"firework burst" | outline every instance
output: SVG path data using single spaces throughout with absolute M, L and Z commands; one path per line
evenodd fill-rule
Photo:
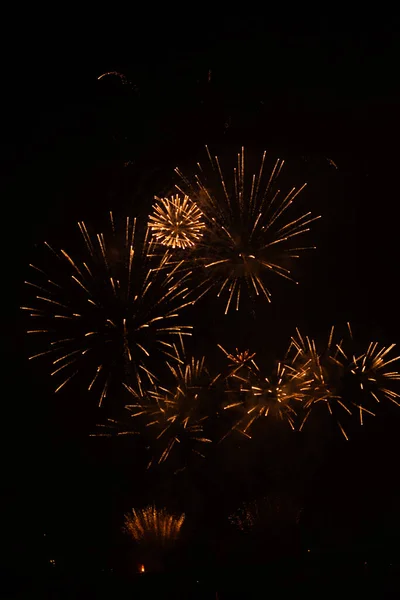
M 331 416 L 335 418 L 338 426 L 344 437 L 349 439 L 337 414 L 338 410 L 343 410 L 351 416 L 352 412 L 344 398 L 343 393 L 344 377 L 347 369 L 348 361 L 347 355 L 343 349 L 343 338 L 337 343 L 334 339 L 334 327 L 332 327 L 329 336 L 327 345 L 321 350 L 317 349 L 316 341 L 307 336 L 303 337 L 297 328 L 297 337 L 292 337 L 288 353 L 294 352 L 290 363 L 301 375 L 304 395 L 303 406 L 305 414 L 300 425 L 301 431 L 312 411 L 318 406 L 325 406 Z
M 380 402 L 385 399 L 389 400 L 400 407 L 400 394 L 389 387 L 396 381 L 400 380 L 400 373 L 394 369 L 394 363 L 398 363 L 400 356 L 391 357 L 391 352 L 395 348 L 395 344 L 388 346 L 382 346 L 377 342 L 371 342 L 368 347 L 366 352 L 358 356 L 353 356 L 353 361 L 350 366 L 350 371 L 357 382 L 361 395 L 360 403 L 352 403 L 359 409 L 360 423 L 363 424 L 363 414 L 364 412 L 374 415 L 374 413 L 365 407 L 365 403 L 372 398 L 375 404 Z
M 185 518 L 185 514 L 177 515 L 170 514 L 165 508 L 158 509 L 153 504 L 143 509 L 137 511 L 134 509 L 129 513 L 125 515 L 125 524 L 124 531 L 132 537 L 134 541 L 150 548 L 171 548 L 177 541 L 181 531 Z
M 232 369 L 227 380 L 233 384 L 228 390 L 229 402 L 224 406 L 225 410 L 238 409 L 243 413 L 230 431 L 235 430 L 250 438 L 252 429 L 262 417 L 270 417 L 287 422 L 291 428 L 295 430 L 296 405 L 303 402 L 309 385 L 305 380 L 305 371 L 299 370 L 292 365 L 277 362 L 273 371 L 267 375 L 261 371 L 254 359 L 255 354 L 250 353 L 249 351 L 237 353 L 233 356 L 224 351 L 232 362 Z
M 175 249 L 184 249 L 193 247 L 198 243 L 202 236 L 205 225 L 203 221 L 203 216 L 201 211 L 196 204 L 186 195 L 182 198 L 178 195 L 167 198 L 154 198 L 158 201 L 153 205 L 153 213 L 149 218 L 149 227 L 153 236 L 157 243 Z
M 230 353 L 219 344 L 217 345 L 222 351 L 225 355 L 228 360 L 228 373 L 227 378 L 233 377 L 245 369 L 257 368 L 257 367 L 253 359 L 257 353 L 253 353 L 248 349 L 242 351 L 236 348 L 234 352 Z
M 182 180 L 182 187 L 176 186 L 179 191 L 194 199 L 204 215 L 206 226 L 201 242 L 196 247 L 191 257 L 193 265 L 199 268 L 201 279 L 196 292 L 200 297 L 212 288 L 216 288 L 218 296 L 226 295 L 225 315 L 232 306 L 238 310 L 242 293 L 245 289 L 252 296 L 261 296 L 270 301 L 272 297 L 266 282 L 272 273 L 294 282 L 289 267 L 292 261 L 310 247 L 298 247 L 297 238 L 309 231 L 311 223 L 319 217 L 312 217 L 310 211 L 298 217 L 288 218 L 290 207 L 306 185 L 282 193 L 276 184 L 284 164 L 279 158 L 274 165 L 271 173 L 267 175 L 265 165 L 266 153 L 263 154 L 258 172 L 250 178 L 245 171 L 244 147 L 238 155 L 232 178 L 225 179 L 218 157 L 213 158 L 207 148 L 209 164 L 205 169 L 198 163 L 199 172 L 192 183 L 176 168 L 176 172 Z
M 209 392 L 213 384 L 210 376 L 205 366 L 205 359 L 186 358 L 184 351 L 180 352 L 175 347 L 176 355 L 174 362 L 166 362 L 171 382 L 169 387 L 157 384 L 150 387 L 147 392 L 147 400 L 139 396 L 135 390 L 129 389 L 136 402 L 126 406 L 132 417 L 144 420 L 145 426 L 150 428 L 151 432 L 156 432 L 156 438 L 153 444 L 155 448 L 155 455 L 149 463 L 149 467 L 155 463 L 160 464 L 167 460 L 176 446 L 181 446 L 184 452 L 192 452 L 204 457 L 202 448 L 212 441 L 204 434 L 204 423 L 208 418 L 209 414 L 208 410 Z
M 303 337 L 298 329 L 297 336 L 292 338 L 289 353 L 292 352 L 291 364 L 301 373 L 304 384 L 303 390 L 305 394 L 303 405 L 305 415 L 300 426 L 300 431 L 310 415 L 317 406 L 325 406 L 330 414 L 336 421 L 346 441 L 348 436 L 342 424 L 339 413 L 351 415 L 356 411 L 363 426 L 364 415 L 376 416 L 370 400 L 375 404 L 386 398 L 398 406 L 400 394 L 392 389 L 392 383 L 400 379 L 400 373 L 393 368 L 394 363 L 400 361 L 400 356 L 391 357 L 390 354 L 396 345 L 383 346 L 374 341 L 369 344 L 366 352 L 356 355 L 354 352 L 355 342 L 350 324 L 347 323 L 348 335 L 335 342 L 334 326 L 331 329 L 327 345 L 319 350 L 314 339 Z
M 229 516 L 229 520 L 232 525 L 244 533 L 249 533 L 253 531 L 257 531 L 264 536 L 266 529 L 271 531 L 272 527 L 277 527 L 281 531 L 283 523 L 297 525 L 300 519 L 301 510 L 291 498 L 285 496 L 271 495 L 270 496 L 256 499 L 249 502 L 243 502 L 239 508 Z
M 125 381 L 133 376 L 140 390 L 144 381 L 154 383 L 155 379 L 147 364 L 151 354 L 157 347 L 169 355 L 174 345 L 169 341 L 171 335 L 190 335 L 191 327 L 179 323 L 179 311 L 189 303 L 182 299 L 187 290 L 173 268 L 167 267 L 168 257 L 149 258 L 147 237 L 142 241 L 137 239 L 136 220 L 126 219 L 123 228 L 118 228 L 110 212 L 110 232 L 91 235 L 83 221 L 79 226 L 85 248 L 75 253 L 55 249 L 48 244 L 44 244 L 46 270 L 30 264 L 31 276 L 26 283 L 33 296 L 27 306 L 20 307 L 30 316 L 29 336 L 34 338 L 36 351 L 30 356 L 30 360 L 42 357 L 50 361 L 51 375 L 56 381 L 55 391 L 59 391 L 73 378 L 80 374 L 79 379 L 89 391 L 96 392 L 100 406 L 108 393 L 111 381 Z

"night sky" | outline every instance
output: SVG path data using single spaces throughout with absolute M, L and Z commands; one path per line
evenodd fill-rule
M 144 206 L 156 189 L 167 190 L 174 167 L 194 164 L 206 145 L 234 155 L 242 145 L 256 154 L 265 149 L 296 164 L 310 182 L 307 198 L 311 211 L 324 215 L 313 231 L 317 250 L 301 261 L 299 287 L 276 281 L 272 304 L 260 315 L 221 324 L 222 306 L 209 312 L 210 298 L 196 314 L 199 349 L 204 353 L 222 337 L 231 348 L 238 338 L 242 346 L 257 333 L 260 352 L 276 347 L 281 354 L 297 324 L 318 339 L 325 339 L 332 323 L 343 325 L 349 320 L 362 339 L 400 343 L 398 312 L 398 190 L 400 89 L 398 80 L 399 44 L 395 26 L 345 28 L 323 19 L 314 25 L 294 19 L 275 27 L 256 18 L 227 17 L 211 26 L 204 14 L 195 25 L 183 26 L 182 15 L 170 29 L 161 19 L 149 32 L 136 24 L 131 36 L 123 34 L 117 45 L 118 19 L 83 43 L 84 35 L 33 34 L 27 23 L 20 32 L 24 53 L 6 66 L 2 145 L 3 213 L 3 403 L 4 463 L 2 484 L 6 571 L 26 576 L 53 556 L 67 569 L 118 568 L 126 559 L 128 543 L 120 532 L 123 512 L 156 499 L 174 509 L 184 509 L 197 525 L 187 535 L 199 556 L 222 521 L 242 501 L 275 489 L 296 490 L 304 507 L 306 542 L 314 548 L 356 553 L 362 559 L 384 554 L 392 560 L 400 531 L 398 515 L 400 492 L 398 473 L 400 410 L 388 405 L 362 426 L 353 426 L 349 443 L 324 423 L 322 432 L 315 423 L 308 434 L 283 434 L 284 469 L 271 468 L 270 444 L 243 450 L 235 448 L 230 456 L 174 478 L 166 472 L 149 474 L 139 468 L 135 448 L 128 439 L 104 440 L 87 437 L 99 419 L 96 407 L 86 396 L 53 395 L 45 368 L 28 364 L 20 312 L 26 268 L 35 244 L 49 238 L 66 242 L 77 221 L 112 210 L 128 213 Z M 125 73 L 127 85 L 115 77 L 96 79 L 107 70 Z

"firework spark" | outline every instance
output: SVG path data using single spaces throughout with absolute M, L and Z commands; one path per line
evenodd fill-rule
M 338 426 L 347 441 L 348 437 L 336 413 L 338 409 L 343 410 L 348 414 L 353 415 L 343 395 L 343 384 L 349 358 L 343 349 L 343 337 L 339 342 L 335 342 L 334 336 L 335 332 L 332 326 L 329 336 L 327 345 L 321 350 L 317 349 L 316 341 L 307 336 L 303 337 L 297 328 L 297 337 L 292 337 L 291 344 L 289 350 L 294 352 L 291 363 L 301 375 L 303 382 L 304 399 L 303 406 L 306 412 L 300 426 L 301 430 L 314 408 L 319 405 L 326 407 L 330 415 L 335 418 Z
M 309 385 L 305 380 L 305 372 L 296 368 L 292 365 L 277 362 L 273 371 L 267 375 L 261 371 L 254 358 L 255 354 L 247 351 L 232 355 L 223 350 L 232 362 L 232 368 L 227 380 L 232 383 L 232 387 L 228 390 L 229 402 L 224 406 L 225 410 L 235 408 L 241 410 L 242 414 L 231 430 L 236 430 L 250 438 L 252 428 L 259 419 L 269 416 L 287 422 L 291 428 L 295 429 L 296 404 L 303 402 Z
M 218 296 L 226 295 L 225 314 L 234 306 L 238 311 L 242 290 L 247 290 L 251 296 L 262 296 L 271 302 L 271 294 L 266 282 L 269 274 L 273 273 L 289 280 L 294 280 L 288 267 L 293 260 L 310 247 L 299 247 L 295 240 L 310 230 L 310 224 L 320 217 L 312 217 L 310 211 L 298 217 L 286 218 L 289 209 L 306 184 L 298 188 L 293 187 L 283 195 L 276 185 L 285 161 L 277 159 L 271 173 L 267 176 L 265 165 L 266 153 L 264 152 L 258 172 L 249 178 L 245 171 L 244 147 L 237 156 L 237 165 L 233 170 L 232 182 L 225 180 L 218 157 L 212 158 L 208 148 L 209 168 L 204 168 L 198 163 L 199 173 L 192 184 L 178 169 L 174 169 L 182 180 L 182 187 L 176 186 L 179 191 L 194 199 L 204 215 L 206 226 L 202 239 L 192 254 L 193 264 L 198 266 L 202 276 L 197 291 L 199 298 L 215 286 Z
M 232 525 L 244 533 L 249 533 L 253 531 L 258 531 L 261 535 L 265 535 L 265 529 L 271 530 L 274 526 L 281 530 L 283 523 L 295 525 L 299 523 L 301 510 L 291 498 L 283 496 L 273 495 L 257 499 L 247 502 L 243 502 L 239 508 L 229 516 L 229 520 Z
M 171 548 L 177 541 L 181 531 L 185 518 L 185 514 L 177 515 L 170 514 L 165 508 L 158 509 L 153 504 L 141 510 L 132 509 L 132 512 L 125 515 L 125 524 L 124 531 L 132 537 L 135 542 L 151 548 Z
M 253 353 L 248 349 L 241 351 L 237 348 L 236 348 L 234 353 L 230 353 L 219 344 L 217 345 L 222 351 L 225 355 L 229 362 L 228 366 L 229 368 L 228 377 L 232 377 L 245 368 L 251 368 L 253 367 L 257 369 L 257 367 L 253 359 L 257 353 Z
M 363 414 L 364 412 L 374 415 L 374 413 L 365 407 L 365 401 L 371 398 L 379 404 L 383 398 L 389 400 L 400 407 L 400 394 L 390 388 L 391 382 L 400 380 L 400 373 L 394 369 L 394 363 L 398 363 L 400 356 L 391 357 L 390 353 L 395 348 L 395 344 L 386 347 L 381 345 L 377 342 L 371 342 L 368 347 L 366 352 L 358 356 L 353 356 L 353 361 L 350 367 L 351 374 L 355 377 L 360 389 L 361 395 L 361 399 L 359 403 L 352 403 L 359 409 L 360 423 L 363 424 Z
M 127 218 L 121 232 L 110 212 L 110 233 L 91 235 L 83 222 L 78 224 L 84 242 L 85 254 L 81 251 L 74 255 L 64 250 L 57 251 L 45 242 L 46 271 L 30 264 L 33 280 L 26 283 L 33 296 L 28 305 L 21 308 L 35 320 L 35 327 L 28 327 L 28 333 L 37 340 L 38 350 L 30 356 L 30 360 L 44 356 L 50 361 L 52 377 L 57 380 L 55 391 L 59 391 L 80 372 L 87 389 L 97 394 L 100 406 L 108 394 L 111 381 L 126 381 L 132 374 L 140 390 L 144 381 L 155 382 L 155 378 L 149 368 L 148 361 L 153 350 L 157 347 L 169 355 L 173 345 L 169 341 L 171 335 L 190 335 L 191 327 L 179 323 L 179 311 L 189 303 L 182 298 L 187 291 L 181 278 L 167 266 L 167 255 L 149 258 L 147 237 L 143 242 L 137 239 L 136 220 Z
M 128 389 L 136 401 L 126 406 L 132 417 L 141 419 L 150 430 L 156 432 L 156 438 L 153 444 L 156 448 L 155 455 L 149 463 L 149 467 L 155 463 L 160 464 L 166 461 L 175 447 L 180 446 L 186 451 L 193 452 L 203 457 L 202 446 L 212 442 L 204 433 L 204 422 L 208 417 L 207 404 L 209 391 L 213 383 L 204 363 L 205 358 L 197 359 L 193 358 L 189 359 L 184 355 L 184 348 L 181 352 L 175 347 L 174 361 L 166 362 L 171 382 L 169 387 L 156 384 L 148 388 L 146 397 L 140 396 L 132 387 Z
M 274 371 L 269 375 L 262 374 L 257 365 L 256 372 L 251 373 L 246 383 L 241 385 L 241 392 L 245 394 L 244 401 L 245 415 L 235 427 L 240 432 L 250 437 L 250 433 L 253 426 L 260 418 L 269 416 L 281 420 L 286 421 L 293 430 L 295 429 L 294 421 L 296 414 L 295 404 L 304 400 L 303 384 L 303 374 L 278 362 Z
M 317 405 L 326 406 L 330 415 L 336 419 L 339 429 L 347 440 L 348 436 L 337 413 L 353 415 L 355 406 L 361 426 L 364 421 L 364 415 L 376 416 L 368 403 L 372 398 L 375 404 L 386 398 L 400 407 L 400 394 L 392 389 L 392 383 L 400 378 L 400 373 L 393 368 L 394 363 L 400 361 L 400 356 L 391 357 L 390 354 L 396 345 L 382 346 L 375 342 L 369 344 L 366 352 L 356 355 L 354 351 L 355 342 L 350 324 L 347 323 L 348 335 L 335 342 L 334 326 L 331 329 L 327 345 L 322 350 L 318 349 L 315 340 L 304 336 L 297 329 L 297 336 L 292 338 L 291 349 L 294 353 L 291 364 L 303 375 L 305 397 L 303 404 L 306 414 L 300 426 L 300 431 L 313 410 Z M 351 383 L 356 381 L 358 390 Z
M 314 339 L 304 335 L 297 329 L 283 360 L 276 363 L 276 369 L 267 375 L 258 367 L 254 354 L 249 351 L 231 353 L 219 346 L 229 361 L 229 370 L 226 379 L 228 400 L 224 407 L 225 411 L 232 409 L 240 415 L 225 437 L 234 430 L 250 438 L 253 427 L 265 416 L 269 415 L 287 422 L 292 429 L 297 429 L 296 417 L 302 413 L 299 426 L 300 432 L 309 418 L 320 407 L 324 407 L 336 423 L 345 439 L 349 439 L 342 420 L 358 414 L 361 426 L 366 415 L 376 416 L 371 401 L 375 404 L 387 399 L 400 407 L 400 393 L 394 389 L 394 384 L 400 380 L 400 372 L 393 367 L 400 361 L 400 356 L 391 356 L 395 345 L 383 346 L 374 341 L 369 344 L 367 350 L 358 355 L 354 353 L 355 342 L 349 322 L 347 335 L 338 338 L 332 326 L 327 343 L 319 347 Z
M 127 80 L 126 76 L 122 73 L 116 71 L 112 71 L 110 72 L 106 72 L 97 77 L 97 80 L 101 80 L 106 77 L 111 76 L 113 76 L 118 78 L 121 80 L 122 84 L 127 84 Z
M 89 437 L 107 437 L 109 438 L 123 436 L 133 436 L 140 435 L 140 431 L 132 429 L 126 425 L 126 424 L 123 420 L 119 420 L 108 418 L 105 423 L 96 424 L 96 429 L 95 433 L 89 434 Z
M 183 249 L 195 246 L 201 238 L 205 225 L 202 219 L 203 216 L 201 211 L 196 204 L 186 195 L 182 198 L 178 195 L 169 198 L 154 198 L 158 201 L 153 205 L 153 213 L 149 218 L 149 226 L 153 236 L 157 242 L 164 246 Z

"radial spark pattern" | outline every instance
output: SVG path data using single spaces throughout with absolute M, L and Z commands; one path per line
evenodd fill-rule
M 110 212 L 110 232 L 91 235 L 85 223 L 78 223 L 84 244 L 79 251 L 56 250 L 45 242 L 40 267 L 30 265 L 31 275 L 26 284 L 32 295 L 27 306 L 21 307 L 30 317 L 29 336 L 35 340 L 34 347 L 30 360 L 43 357 L 50 363 L 51 375 L 56 380 L 55 391 L 59 390 L 74 377 L 90 391 L 97 394 L 99 405 L 104 401 L 112 382 L 129 381 L 132 376 L 140 390 L 143 380 L 155 383 L 149 366 L 150 354 L 157 347 L 169 354 L 174 345 L 169 341 L 171 335 L 190 335 L 191 327 L 180 324 L 179 311 L 188 304 L 182 297 L 187 291 L 180 280 L 167 264 L 167 255 L 149 259 L 146 239 L 142 244 L 137 238 L 136 221 L 127 218 L 121 231 Z
M 212 441 L 204 434 L 204 422 L 209 418 L 209 412 L 207 406 L 209 399 L 209 392 L 213 383 L 205 366 L 205 359 L 186 358 L 183 347 L 180 352 L 175 348 L 176 353 L 173 362 L 169 361 L 166 363 L 169 372 L 163 385 L 156 384 L 148 388 L 146 397 L 141 397 L 133 388 L 129 389 L 134 401 L 126 406 L 134 420 L 142 422 L 142 427 L 147 428 L 152 438 L 150 442 L 153 452 L 153 456 L 148 466 L 165 462 L 177 446 L 186 457 L 189 451 L 204 457 L 203 448 Z
M 305 336 L 297 329 L 283 360 L 277 362 L 275 368 L 268 372 L 258 367 L 254 354 L 249 351 L 230 353 L 220 346 L 229 362 L 228 374 L 225 378 L 227 385 L 224 409 L 236 416 L 233 425 L 224 437 L 235 430 L 251 438 L 253 430 L 262 417 L 271 416 L 285 421 L 294 429 L 302 430 L 307 421 L 322 408 L 336 423 L 344 437 L 348 440 L 347 425 L 350 421 L 350 417 L 357 416 L 362 426 L 366 415 L 374 416 L 378 404 L 387 399 L 400 407 L 400 392 L 396 389 L 400 374 L 394 367 L 400 360 L 400 355 L 392 356 L 395 345 L 384 346 L 372 341 L 365 352 L 354 352 L 358 346 L 348 322 L 346 335 L 338 337 L 332 326 L 327 343 L 320 345 L 312 338 Z
M 325 406 L 329 413 L 336 421 L 339 428 L 346 439 L 348 438 L 342 423 L 342 414 L 353 415 L 351 410 L 344 394 L 345 377 L 348 367 L 348 357 L 344 350 L 344 339 L 335 342 L 335 331 L 333 326 L 329 334 L 328 343 L 318 350 L 315 340 L 307 336 L 303 336 L 297 328 L 297 336 L 292 338 L 289 353 L 293 352 L 291 363 L 301 375 L 304 383 L 304 394 L 303 406 L 305 414 L 300 425 L 300 431 L 316 406 Z M 352 332 L 348 324 L 349 332 Z
M 290 217 L 292 203 L 304 188 L 305 184 L 298 188 L 293 187 L 283 194 L 276 185 L 285 161 L 277 159 L 270 174 L 266 174 L 266 153 L 263 154 L 258 172 L 250 177 L 245 171 L 244 149 L 237 155 L 237 164 L 231 177 L 223 175 L 218 157 L 212 157 L 207 148 L 209 163 L 204 169 L 199 163 L 199 171 L 193 182 L 186 178 L 179 169 L 175 170 L 182 180 L 181 186 L 177 186 L 178 190 L 194 199 L 204 215 L 206 226 L 203 237 L 191 257 L 196 272 L 200 280 L 196 292 L 199 297 L 212 288 L 217 289 L 217 296 L 226 296 L 225 313 L 233 306 L 238 310 L 242 293 L 246 290 L 252 296 L 263 296 L 270 302 L 269 275 L 274 274 L 294 281 L 290 271 L 292 262 L 308 247 L 298 247 L 297 238 L 309 231 L 311 222 L 320 217 L 312 217 L 310 212 L 297 216 Z
M 196 204 L 186 195 L 182 198 L 178 194 L 169 198 L 156 198 L 157 202 L 153 206 L 153 212 L 149 218 L 149 226 L 153 236 L 157 242 L 164 246 L 183 249 L 193 247 L 198 243 L 202 236 L 205 225 L 203 221 L 203 216 L 201 211 Z
M 329 335 L 328 344 L 319 350 L 314 339 L 304 337 L 297 329 L 297 336 L 293 338 L 291 348 L 294 353 L 292 361 L 298 371 L 302 373 L 305 384 L 305 397 L 303 403 L 305 415 L 300 427 L 301 430 L 313 410 L 319 406 L 326 406 L 330 414 L 336 421 L 345 438 L 349 439 L 342 423 L 342 416 L 358 414 L 361 426 L 365 415 L 375 416 L 376 405 L 385 399 L 399 405 L 400 394 L 392 387 L 400 378 L 399 372 L 393 366 L 400 360 L 400 356 L 390 356 L 395 345 L 383 346 L 376 342 L 371 342 L 365 352 L 356 353 L 355 348 L 359 345 L 353 337 L 351 327 L 348 323 L 348 335 L 336 342 L 333 326 Z
M 237 431 L 250 438 L 252 429 L 261 418 L 270 417 L 287 422 L 294 430 L 297 405 L 302 402 L 305 397 L 305 389 L 308 385 L 304 380 L 304 371 L 298 371 L 291 366 L 278 362 L 271 373 L 264 373 L 252 358 L 251 360 L 240 373 L 234 370 L 231 377 L 234 383 L 231 392 L 232 399 L 226 404 L 225 409 L 241 408 L 242 414 L 231 430 Z
M 157 436 L 157 440 L 161 443 L 162 450 L 157 463 L 166 461 L 177 444 L 182 446 L 183 451 L 188 450 L 204 457 L 203 446 L 211 442 L 204 432 L 204 421 L 209 417 L 205 410 L 205 400 L 204 396 L 210 384 L 208 374 L 204 369 L 204 357 L 199 360 L 192 359 L 191 362 L 176 367 L 169 364 L 171 372 L 175 380 L 173 385 L 168 389 L 160 386 L 150 393 L 157 404 L 157 410 L 154 415 L 155 419 L 154 423 L 160 431 Z
M 366 407 L 372 408 L 370 400 L 375 405 L 385 399 L 390 401 L 400 407 L 400 394 L 393 389 L 393 382 L 400 380 L 400 373 L 395 369 L 399 362 L 400 356 L 392 356 L 392 352 L 395 348 L 395 344 L 386 347 L 376 342 L 371 342 L 368 346 L 367 351 L 357 356 L 353 356 L 353 361 L 350 366 L 350 371 L 358 385 L 360 390 L 360 399 L 358 403 L 354 402 L 359 411 L 360 419 L 360 423 L 363 424 L 363 413 L 375 414 Z
M 222 350 L 228 360 L 228 373 L 227 378 L 231 378 L 245 369 L 250 369 L 254 368 L 257 369 L 254 359 L 256 353 L 252 352 L 248 349 L 242 351 L 237 348 L 231 353 L 229 352 L 218 343 L 218 347 Z

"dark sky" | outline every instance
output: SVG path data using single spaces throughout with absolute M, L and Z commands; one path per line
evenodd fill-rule
M 281 156 L 298 159 L 312 175 L 311 204 L 325 218 L 314 228 L 318 250 L 302 266 L 302 285 L 281 293 L 262 324 L 273 339 L 290 335 L 297 323 L 323 337 L 332 323 L 353 322 L 363 336 L 400 343 L 397 284 L 399 254 L 398 249 L 399 79 L 399 43 L 395 27 L 363 25 L 345 31 L 329 19 L 305 23 L 295 20 L 275 26 L 257 19 L 227 17 L 211 26 L 208 15 L 200 15 L 197 22 L 183 25 L 182 16 L 170 26 L 162 21 L 135 25 L 130 35 L 119 33 L 123 14 L 104 27 L 60 34 L 58 26 L 48 32 L 28 27 L 29 17 L 14 40 L 16 48 L 3 76 L 6 107 L 3 111 L 3 278 L 4 284 L 3 337 L 6 341 L 3 392 L 5 442 L 3 482 L 10 533 L 10 556 L 25 560 L 45 531 L 50 532 L 59 553 L 63 544 L 73 549 L 78 533 L 84 530 L 82 555 L 105 538 L 102 550 L 107 556 L 107 544 L 116 537 L 121 511 L 130 506 L 130 497 L 148 500 L 152 490 L 164 495 L 156 478 L 132 477 L 134 466 L 129 447 L 93 449 L 85 436 L 95 417 L 93 411 L 74 402 L 63 405 L 51 395 L 46 378 L 28 369 L 18 312 L 25 270 L 33 243 L 55 234 L 66 237 L 77 220 L 110 208 L 128 210 L 134 198 L 142 202 L 151 181 L 164 186 L 173 167 L 197 156 L 205 143 L 219 147 L 271 148 Z M 361 505 L 361 514 L 377 527 L 384 506 L 393 506 L 400 493 L 396 475 L 399 446 L 396 440 L 400 414 L 391 411 L 355 434 L 348 448 L 336 440 L 322 445 L 324 459 L 307 491 L 311 506 L 327 502 L 345 520 L 349 506 Z M 101 72 L 122 71 L 131 84 L 123 85 L 115 77 L 96 81 Z M 241 335 L 246 337 L 247 325 L 240 324 Z M 337 171 L 326 159 L 335 160 Z

